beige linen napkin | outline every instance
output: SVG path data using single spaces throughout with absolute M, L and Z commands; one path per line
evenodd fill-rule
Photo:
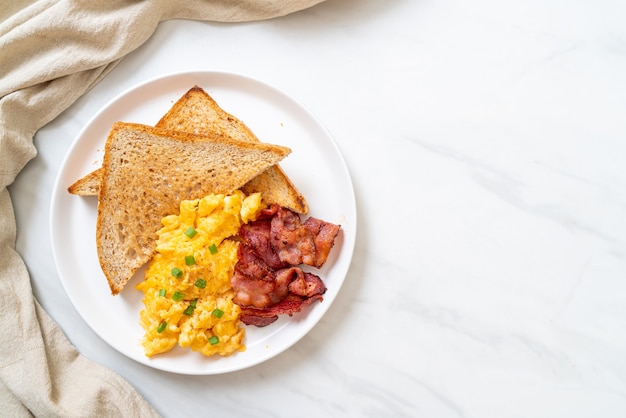
M 317 4 L 323 0 L 190 0 L 179 2 L 171 0 L 128 1 L 11 0 L 0 2 L 0 310 L 3 334 L 0 342 L 0 414 L 13 417 L 26 416 L 104 416 L 143 417 L 158 416 L 157 412 L 119 375 L 90 361 L 78 353 L 55 323 L 34 299 L 27 270 L 19 254 L 15 251 L 16 227 L 12 204 L 7 188 L 25 165 L 37 153 L 32 140 L 37 130 L 52 120 L 104 77 L 118 61 L 149 38 L 160 21 L 172 18 L 233 22 L 267 19 L 285 15 Z

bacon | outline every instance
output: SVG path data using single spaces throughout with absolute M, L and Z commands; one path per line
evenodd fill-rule
M 286 263 L 292 265 L 304 264 L 320 268 L 326 261 L 340 228 L 339 226 L 310 216 L 302 225 L 299 215 L 287 209 L 278 207 L 274 216 L 271 221 L 270 244 L 281 260 Z
M 262 259 L 258 257 L 247 244 L 241 243 L 238 249 L 238 261 L 235 266 L 234 273 L 231 279 L 231 284 L 234 290 L 234 302 L 241 306 L 250 306 L 258 308 L 266 308 L 281 301 L 290 293 L 304 297 L 308 297 L 325 293 L 326 287 L 319 277 L 312 274 L 303 272 L 300 268 L 294 266 L 277 270 L 271 269 Z
M 299 273 L 289 284 L 289 291 L 293 294 L 304 297 L 311 297 L 325 293 L 326 289 L 325 285 L 321 279 L 321 278 L 311 273 L 305 272 L 298 268 Z
M 292 316 L 297 313 L 301 312 L 303 308 L 316 301 L 322 302 L 323 298 L 320 294 L 309 298 L 303 298 L 296 295 L 289 295 L 279 303 L 271 306 L 270 308 L 261 309 L 246 307 L 241 308 L 240 320 L 247 325 L 254 325 L 258 327 L 266 326 L 274 322 L 278 319 L 278 315 L 285 314 Z
M 274 269 L 278 269 L 286 267 L 288 264 L 281 260 L 277 253 L 272 248 L 270 243 L 271 219 L 262 220 L 240 226 L 239 235 L 259 258 L 263 259 L 267 265 Z
M 269 317 L 265 317 L 257 315 L 250 313 L 242 312 L 240 315 L 240 319 L 244 324 L 248 325 L 252 325 L 258 327 L 264 327 L 270 325 L 278 319 L 278 315 L 274 315 Z M 245 311 L 249 309 L 244 308 Z
M 304 225 L 311 233 L 314 237 L 315 253 L 315 267 L 321 267 L 327 260 L 329 254 L 334 244 L 334 241 L 339 232 L 340 226 L 338 225 L 323 221 L 316 218 L 310 217 L 305 221 Z
M 272 204 L 267 207 L 261 210 L 260 214 L 257 217 L 256 221 L 269 219 L 271 220 L 274 216 L 281 208 L 278 204 Z
M 292 211 L 280 209 L 271 221 L 271 232 L 270 239 L 271 245 L 282 261 L 292 265 L 297 265 L 301 264 L 314 265 L 315 257 L 315 247 L 314 238 L 308 229 L 302 227 L 299 216 Z
M 241 308 L 240 318 L 245 324 L 260 327 L 266 326 L 276 321 L 279 315 L 285 314 L 291 316 L 299 312 L 306 306 L 316 301 L 322 302 L 326 287 L 319 276 L 302 270 L 299 265 L 304 264 L 320 268 L 326 261 L 341 227 L 312 217 L 302 223 L 299 214 L 276 205 L 272 205 L 261 212 L 258 220 L 240 227 L 239 234 L 241 241 L 238 250 L 238 259 L 231 282 L 235 294 L 233 299 Z
M 265 263 L 263 259 L 257 257 L 249 246 L 245 244 L 240 244 L 238 250 L 238 261 L 235 266 L 235 270 L 231 280 L 231 284 L 234 290 L 234 302 L 241 306 L 252 306 L 260 308 L 265 308 L 282 300 L 289 294 L 289 285 L 293 278 L 293 274 L 288 271 L 281 274 L 278 274 Z

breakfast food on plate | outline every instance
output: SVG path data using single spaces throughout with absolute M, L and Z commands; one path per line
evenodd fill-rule
M 299 265 L 306 264 L 319 268 L 324 264 L 340 227 L 311 217 L 302 223 L 298 214 L 275 204 L 264 210 L 259 192 L 248 196 L 239 190 L 230 194 L 209 195 L 204 198 L 180 202 L 180 213 L 164 217 L 158 235 L 155 255 L 147 267 L 144 280 L 135 286 L 144 293 L 144 308 L 140 313 L 140 322 L 145 331 L 143 342 L 144 352 L 149 357 L 169 351 L 177 344 L 209 356 L 216 354 L 227 356 L 245 349 L 243 324 L 261 327 L 271 324 L 282 314 L 291 316 L 315 301 L 322 301 L 326 287 L 319 276 L 302 270 Z
M 217 354 L 225 356 L 245 349 L 244 341 L 245 331 L 239 319 L 241 308 L 233 302 L 234 293 L 230 283 L 237 257 L 237 242 L 228 238 L 237 234 L 240 226 L 255 218 L 261 207 L 261 197 L 258 193 L 247 196 L 239 190 L 229 195 L 219 194 L 181 202 L 179 214 L 168 215 L 162 219 L 163 228 L 159 229 L 155 255 L 147 267 L 144 280 L 135 287 L 144 293 L 144 307 L 140 314 L 140 322 L 145 331 L 143 343 L 145 354 L 150 357 L 170 350 L 177 344 L 198 351 L 207 356 Z
M 242 226 L 238 232 L 242 242 L 239 246 L 237 255 L 238 259 L 231 282 L 234 290 L 234 301 L 242 307 L 241 320 L 248 325 L 265 326 L 277 320 L 280 314 L 292 315 L 313 302 L 322 301 L 326 288 L 320 277 L 310 272 L 302 271 L 301 264 L 319 268 L 325 263 L 341 226 L 310 217 L 302 223 L 299 214 L 277 205 L 272 205 L 260 213 L 258 219 Z
M 256 135 L 240 120 L 222 109 L 218 104 L 205 90 L 198 86 L 194 86 L 183 95 L 158 122 L 156 127 L 171 130 L 201 134 L 219 134 L 243 141 L 260 142 Z M 277 204 L 301 214 L 308 214 L 308 205 L 306 200 L 279 166 L 275 165 L 271 167 L 251 180 L 241 188 L 247 194 L 258 192 L 262 193 L 264 205 Z M 101 177 L 101 169 L 97 169 L 78 180 L 68 188 L 70 193 L 84 196 L 97 195 Z
M 240 120 L 222 109 L 218 104 L 205 90 L 198 86 L 194 86 L 180 99 L 173 106 L 161 119 L 156 126 L 168 129 L 197 133 L 206 133 L 213 132 L 225 135 L 235 139 L 252 142 L 260 142 L 256 135 Z M 290 209 L 302 214 L 308 213 L 308 206 L 304 197 L 297 189 L 279 165 L 275 165 L 257 176 L 244 185 L 241 189 L 247 194 L 258 192 L 262 193 L 263 204 L 267 205 L 274 203 Z
M 96 225 L 96 243 L 101 267 L 108 281 L 112 294 L 117 294 L 140 267 L 150 260 L 156 247 L 155 233 L 160 228 L 161 217 L 176 212 L 182 200 L 199 198 L 214 193 L 231 193 L 290 153 L 290 148 L 262 143 L 245 142 L 218 135 L 202 136 L 189 133 L 170 131 L 139 124 L 116 122 L 112 128 L 106 141 L 98 199 L 98 209 Z
M 135 286 L 144 293 L 140 322 L 145 332 L 142 345 L 148 357 L 167 352 L 177 345 L 190 348 L 206 356 L 217 355 L 227 356 L 245 349 L 245 325 L 263 327 L 275 322 L 281 314 L 291 316 L 317 301 L 322 302 L 326 286 L 321 278 L 310 271 L 324 266 L 341 227 L 313 217 L 303 218 L 308 212 L 308 203 L 277 164 L 292 151 L 288 148 L 260 142 L 245 124 L 222 109 L 202 88 L 195 86 L 176 102 L 154 127 L 135 123 L 115 122 L 106 139 L 102 167 L 81 178 L 68 188 L 69 193 L 84 196 L 97 195 L 96 243 L 100 264 L 113 295 L 120 292 L 139 268 L 147 263 L 143 281 Z

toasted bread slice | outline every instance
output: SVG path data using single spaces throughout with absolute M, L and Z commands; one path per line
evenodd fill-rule
M 167 215 L 177 213 L 182 200 L 199 198 L 212 193 L 230 193 L 278 162 L 291 152 L 289 148 L 267 144 L 236 140 L 222 135 L 203 136 L 190 133 L 171 131 L 139 124 L 117 122 L 112 128 L 106 140 L 98 198 L 98 208 L 96 228 L 96 242 L 100 264 L 114 295 L 120 292 L 137 270 L 153 257 L 156 244 L 156 234 L 161 226 L 161 219 Z
M 102 168 L 99 168 L 81 178 L 68 187 L 68 191 L 72 194 L 83 196 L 97 196 L 99 191 L 102 174 Z
M 215 133 L 243 141 L 260 142 L 251 130 L 240 120 L 223 110 L 211 96 L 199 86 L 194 86 L 182 96 L 160 120 L 156 126 L 164 129 L 201 134 L 208 134 Z M 264 205 L 275 203 L 302 214 L 307 214 L 309 209 L 305 199 L 280 167 L 276 164 L 242 187 L 243 192 L 247 194 L 261 192 Z M 101 173 L 97 170 L 77 181 L 67 189 L 70 193 L 85 196 L 97 194 L 99 186 Z
M 183 95 L 161 119 L 156 126 L 168 129 L 202 134 L 215 133 L 221 134 L 244 141 L 261 142 L 258 138 L 243 122 L 220 107 L 216 101 L 203 89 L 196 85 Z M 264 204 L 276 203 L 302 214 L 308 214 L 308 206 L 304 197 L 297 189 L 281 168 L 277 165 L 270 168 L 241 188 L 247 194 L 258 192 L 262 192 L 262 200 Z

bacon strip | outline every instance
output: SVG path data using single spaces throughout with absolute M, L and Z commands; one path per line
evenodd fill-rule
M 314 274 L 302 270 L 299 265 L 304 264 L 319 268 L 326 262 L 340 228 L 341 227 L 312 217 L 302 223 L 298 214 L 277 205 L 273 205 L 263 211 L 259 219 L 240 228 L 239 235 L 242 240 L 238 250 L 238 259 L 231 282 L 235 293 L 234 300 L 242 309 L 240 319 L 246 324 L 261 327 L 271 324 L 282 314 L 292 315 L 299 312 L 306 306 L 316 301 L 322 302 L 326 287 L 321 278 Z
M 302 224 L 298 214 L 290 210 L 278 207 L 274 216 L 271 221 L 270 244 L 281 260 L 286 263 L 292 265 L 304 264 L 319 268 L 325 263 L 341 226 L 310 217 Z
M 247 224 L 241 226 L 239 232 L 240 237 L 251 249 L 256 255 L 264 260 L 267 265 L 274 269 L 278 269 L 286 267 L 287 263 L 283 262 L 278 255 L 273 249 L 270 244 L 271 224 L 271 219 L 266 219 Z
M 315 254 L 315 259 L 314 266 L 319 268 L 325 263 L 334 244 L 335 239 L 338 234 L 340 227 L 337 225 L 326 222 L 310 216 L 304 223 L 304 227 L 311 232 L 314 238 Z
M 250 306 L 260 308 L 265 308 L 279 302 L 287 296 L 289 292 L 289 285 L 296 277 L 298 273 L 292 270 L 297 268 L 275 270 L 271 269 L 266 263 L 253 252 L 251 247 L 245 244 L 240 244 L 238 250 L 238 261 L 235 266 L 233 277 L 231 279 L 231 284 L 234 290 L 234 302 L 241 306 Z
M 247 325 L 254 325 L 260 327 L 268 325 L 276 321 L 279 315 L 284 314 L 291 316 L 296 313 L 299 313 L 304 307 L 309 305 L 316 301 L 322 302 L 323 298 L 320 294 L 309 298 L 304 298 L 293 295 L 289 295 L 279 303 L 267 308 L 262 309 L 246 307 L 241 308 L 240 320 Z

